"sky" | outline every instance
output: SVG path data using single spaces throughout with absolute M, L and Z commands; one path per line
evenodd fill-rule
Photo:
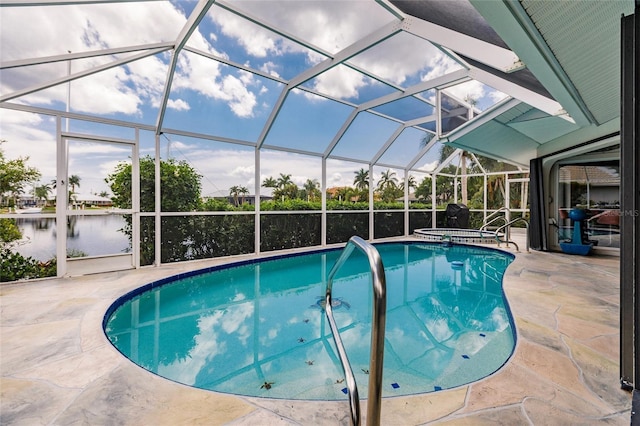
M 255 181 L 254 147 L 174 135 L 170 128 L 256 144 L 262 133 L 287 81 L 396 19 L 373 0 L 353 0 L 338 3 L 325 1 L 233 1 L 229 3 L 274 27 L 306 42 L 305 47 L 214 5 L 185 45 L 198 53 L 183 51 L 178 57 L 164 116 L 165 133 L 160 139 L 162 156 L 187 161 L 203 176 L 203 195 L 226 195 L 230 186 L 246 186 L 253 194 Z M 281 147 L 323 155 L 355 107 L 353 106 L 462 68 L 459 64 L 426 41 L 402 32 L 349 59 L 350 66 L 340 65 L 303 83 L 302 87 L 345 102 L 341 103 L 298 89 L 290 91 L 263 144 L 260 179 L 289 173 L 299 186 L 309 179 L 320 181 L 320 157 L 278 151 L 268 148 Z M 173 41 L 182 29 L 196 3 L 192 1 L 155 2 L 0 8 L 0 56 L 1 62 Z M 73 81 L 10 100 L 16 103 L 80 113 L 154 126 L 158 120 L 171 54 L 165 51 Z M 29 164 L 41 170 L 43 184 L 55 178 L 55 152 L 56 122 L 51 116 L 1 109 L 0 114 L 0 137 L 7 159 L 29 156 Z M 359 115 L 345 135 L 345 143 L 334 148 L 334 153 L 365 162 L 377 155 L 394 164 L 397 176 L 402 176 L 402 166 L 418 154 L 425 131 L 403 132 L 397 144 L 384 153 L 383 147 L 398 128 L 399 122 L 372 115 Z M 108 189 L 104 179 L 120 161 L 129 161 L 131 148 L 121 144 L 70 142 L 69 174 L 81 176 L 80 192 L 98 193 Z M 0 92 L 3 96 L 140 53 L 134 52 L 1 70 Z M 481 111 L 507 96 L 472 80 L 446 90 L 461 99 L 473 98 Z M 361 162 L 329 161 L 327 187 L 353 185 L 354 172 L 368 166 Z M 133 141 L 133 130 L 72 120 L 69 131 Z M 433 90 L 412 100 L 415 111 L 407 109 L 407 103 L 387 104 L 379 112 L 397 117 L 429 110 L 434 94 Z M 145 131 L 140 134 L 140 155 L 155 155 L 153 132 Z M 440 153 L 434 152 L 420 160 L 416 167 L 433 171 Z M 210 58 L 214 57 L 260 72 L 255 74 Z M 358 68 L 367 70 L 379 79 L 357 72 Z M 375 169 L 374 180 L 384 170 Z

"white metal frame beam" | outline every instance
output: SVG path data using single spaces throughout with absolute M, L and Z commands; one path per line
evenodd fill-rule
M 176 39 L 172 55 L 167 74 L 159 108 L 159 112 L 156 124 L 156 132 L 160 134 L 170 94 L 173 79 L 177 64 L 178 57 L 183 48 L 192 34 L 197 28 L 199 24 L 202 20 L 215 0 L 200 0 L 189 17 Z
M 0 97 L 0 102 L 5 102 L 14 99 L 61 84 L 94 74 L 147 57 L 169 50 L 169 47 L 164 47 L 162 48 L 154 49 L 137 54 L 127 58 L 115 61 L 109 63 L 76 73 L 72 74 L 40 84 L 23 89 Z
M 420 83 L 408 88 L 401 92 L 392 93 L 364 103 L 360 105 L 359 110 L 367 110 L 391 102 L 417 94 L 428 90 L 441 87 L 464 82 L 470 80 L 469 73 L 466 69 L 461 69 Z
M 452 141 L 457 139 L 480 127 L 486 123 L 496 118 L 502 114 L 514 108 L 522 103 L 522 102 L 516 99 L 510 98 L 501 102 L 482 114 L 456 128 L 447 134 L 447 140 Z
M 123 47 L 72 53 L 50 56 L 9 61 L 0 63 L 0 69 L 6 69 L 27 66 L 38 65 L 48 63 L 63 62 L 72 60 L 113 55 L 153 49 L 169 49 L 173 47 L 173 43 L 156 43 L 141 45 Z
M 258 140 L 258 148 L 262 147 L 263 143 L 286 99 L 290 91 L 301 84 L 334 67 L 376 44 L 385 40 L 401 31 L 399 23 L 395 21 L 386 25 L 375 31 L 368 36 L 361 39 L 339 52 L 334 56 L 301 73 L 289 81 L 286 87 L 284 88 L 269 117 Z
M 330 58 L 303 72 L 289 81 L 288 88 L 293 88 L 342 63 L 377 44 L 393 36 L 401 31 L 401 27 L 398 22 L 394 21 L 384 26 L 365 37 L 360 39 L 354 43 L 339 52 L 332 58 Z
M 519 57 L 512 51 L 458 32 L 417 18 L 407 17 L 404 22 L 403 29 L 407 32 L 436 44 L 450 49 L 458 53 L 505 72 L 511 72 L 524 67 Z
M 552 116 L 557 116 L 574 123 L 573 118 L 563 108 L 561 104 L 554 100 L 525 88 L 517 84 L 506 80 L 488 72 L 472 66 L 469 73 L 472 78 L 524 102 Z

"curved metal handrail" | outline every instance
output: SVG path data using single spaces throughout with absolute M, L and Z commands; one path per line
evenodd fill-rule
M 372 284 L 374 291 L 369 372 L 370 378 L 369 382 L 367 412 L 367 425 L 379 425 L 380 419 L 385 326 L 386 314 L 386 279 L 382 260 L 377 250 L 374 246 L 357 236 L 352 236 L 328 275 L 325 296 L 325 310 L 338 352 L 339 357 L 344 371 L 348 391 L 352 425 L 360 425 L 360 408 L 358 392 L 356 381 L 336 324 L 333 316 L 332 305 L 332 290 L 333 280 L 336 274 L 356 247 L 367 256 L 371 271 Z
M 507 246 L 511 243 L 515 245 L 518 252 L 519 250 L 518 245 L 514 242 L 510 240 L 510 233 L 511 225 L 520 221 L 525 222 L 526 234 L 526 251 L 528 252 L 530 251 L 529 232 L 529 222 L 523 217 L 519 217 L 512 220 L 496 230 L 496 234 L 503 229 L 505 229 L 506 242 Z
M 487 224 L 487 221 L 497 215 L 504 211 L 510 214 L 511 210 L 509 208 L 505 207 L 502 207 L 500 208 L 489 215 L 485 218 L 484 223 L 485 224 Z
M 480 231 L 486 230 L 487 226 L 499 220 L 502 220 L 504 225 L 505 223 L 506 225 L 507 221 L 506 217 L 502 216 L 498 216 L 496 217 L 495 217 L 489 221 L 485 221 L 485 223 L 479 228 L 479 232 Z
M 490 224 L 500 219 L 504 220 L 505 225 L 508 221 L 507 216 L 510 216 L 511 210 L 506 207 L 502 207 L 492 213 L 485 218 L 482 225 L 478 230 L 484 230 Z M 503 217 L 498 215 L 503 212 L 507 212 Z

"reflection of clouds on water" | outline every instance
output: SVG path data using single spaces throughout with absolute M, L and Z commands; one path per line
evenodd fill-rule
M 237 301 L 242 301 L 247 299 L 247 296 L 243 293 L 237 293 L 232 299 L 232 301 L 236 302 Z
M 247 318 L 252 317 L 254 311 L 254 307 L 252 303 L 244 303 L 242 304 L 236 305 L 226 310 L 221 326 L 223 330 L 228 334 L 233 334 L 246 346 L 247 339 L 252 335 L 252 327 L 250 327 L 244 322 Z
M 224 331 L 227 334 L 234 334 L 246 346 L 247 339 L 251 336 L 251 328 L 246 325 L 245 321 L 252 317 L 254 309 L 251 302 L 234 306 L 232 310 L 223 311 L 217 310 L 213 314 L 201 316 L 197 321 L 199 333 L 194 337 L 195 343 L 194 347 L 188 352 L 187 356 L 168 365 L 158 365 L 158 373 L 163 376 L 172 378 L 186 384 L 194 384 L 198 375 L 216 356 L 224 354 L 228 349 L 227 345 L 228 339 L 219 337 L 220 331 Z M 248 353 L 247 363 L 251 362 L 252 356 Z
M 442 319 L 437 319 L 430 322 L 426 325 L 431 333 L 438 342 L 442 342 L 450 338 L 454 333 L 450 326 L 449 321 Z
M 510 325 L 505 309 L 496 307 L 492 312 L 490 317 L 492 321 L 491 328 L 497 331 L 502 331 L 510 327 Z
M 275 328 L 274 328 L 267 330 L 267 335 L 268 339 L 273 339 L 277 337 L 279 333 L 279 330 Z
M 266 380 L 278 383 L 268 394 L 274 397 L 287 397 L 290 389 L 301 398 L 333 398 L 333 393 L 340 397 L 344 379 L 324 310 L 315 302 L 322 299 L 323 283 L 317 283 L 318 267 L 303 263 L 284 270 L 294 271 L 295 278 L 285 277 L 272 265 L 269 274 L 260 276 L 260 290 L 256 292 L 253 271 L 241 282 L 229 271 L 211 275 L 216 282 L 209 292 L 204 284 L 191 294 L 189 315 L 181 316 L 177 301 L 182 293 L 179 288 L 164 297 L 167 323 L 160 323 L 161 338 L 159 352 L 166 365 L 157 366 L 159 374 L 181 382 L 216 390 L 262 395 L 260 384 Z M 500 290 L 501 282 L 490 281 L 484 275 L 467 273 L 454 284 L 454 275 L 445 257 L 439 256 L 444 265 L 432 265 L 406 274 L 397 267 L 390 275 L 399 280 L 388 280 L 388 297 L 385 345 L 385 371 L 397 379 L 410 376 L 412 385 L 433 389 L 434 380 L 444 388 L 480 378 L 493 371 L 508 358 L 513 344 L 510 317 L 501 295 L 492 293 Z M 369 379 L 364 370 L 368 369 L 371 340 L 371 286 L 369 273 L 363 273 L 360 260 L 334 283 L 334 300 L 344 302 L 332 311 L 358 382 L 366 384 Z M 175 331 L 191 328 L 180 344 Z M 155 306 L 144 315 L 150 319 L 154 314 Z M 395 255 L 398 261 L 413 257 Z M 136 348 L 142 353 L 146 344 Z M 430 256 L 428 264 L 438 257 Z M 216 304 L 217 310 L 206 310 Z M 145 339 L 153 338 L 147 331 Z

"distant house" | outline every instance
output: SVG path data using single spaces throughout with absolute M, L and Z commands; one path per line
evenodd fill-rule
M 82 194 L 78 193 L 72 195 L 73 204 L 78 205 L 90 206 L 101 207 L 109 207 L 113 206 L 113 202 L 110 198 L 104 197 L 94 194 Z
M 21 194 L 18 199 L 16 208 L 17 207 L 19 208 L 32 207 L 36 206 L 40 204 L 44 204 L 44 202 L 39 202 L 39 200 L 36 200 L 34 196 L 33 195 L 25 194 Z
M 341 187 L 331 187 L 326 189 L 328 199 L 336 199 L 341 201 L 345 201 L 358 202 L 358 195 L 352 195 L 349 200 L 342 200 L 342 194 L 346 193 L 354 189 L 346 185 Z

